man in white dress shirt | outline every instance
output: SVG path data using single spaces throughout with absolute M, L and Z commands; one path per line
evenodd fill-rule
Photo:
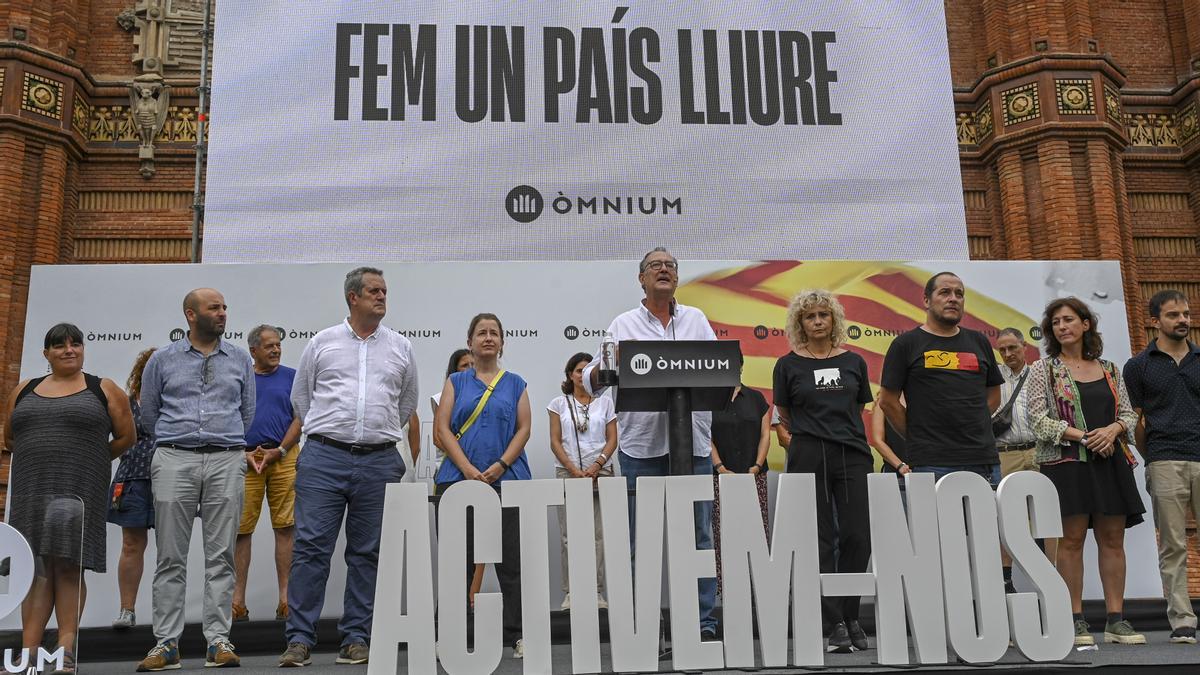
M 405 467 L 396 446 L 418 401 L 416 368 L 409 339 L 381 324 L 386 312 L 387 287 L 381 270 L 361 266 L 346 275 L 343 294 L 349 307 L 349 318 L 316 334 L 302 354 L 292 390 L 292 405 L 307 438 L 298 461 L 295 489 L 295 541 L 288 587 L 289 612 L 285 630 L 288 645 L 279 666 L 305 666 L 316 640 L 316 623 L 322 611 L 331 558 L 344 515 L 346 524 L 345 559 L 347 570 L 342 618 L 338 625 L 342 643 L 336 663 L 361 664 L 368 659 L 384 496 L 387 483 L 401 481 Z
M 716 336 L 707 318 L 701 310 L 676 303 L 674 296 L 678 283 L 678 262 L 665 248 L 659 247 L 646 254 L 640 264 L 638 279 L 645 295 L 637 307 L 616 317 L 607 330 L 617 343 L 623 340 L 715 340 Z M 635 489 L 637 476 L 669 476 L 668 417 L 667 412 L 617 412 L 617 422 L 620 465 L 630 490 Z M 693 417 L 693 474 L 712 475 L 711 448 L 711 412 L 694 412 Z M 717 583 L 715 577 L 698 580 L 701 635 L 703 640 L 715 640 L 717 623 L 713 613 L 716 597 Z M 712 548 L 711 522 L 712 502 L 698 502 L 696 506 L 695 528 L 698 548 Z M 584 372 L 584 386 L 596 396 L 603 392 L 598 382 L 600 358 L 598 353 Z M 634 533 L 634 501 L 630 498 L 630 523 L 631 545 Z

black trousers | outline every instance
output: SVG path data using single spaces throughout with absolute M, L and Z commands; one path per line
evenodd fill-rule
M 813 473 L 816 478 L 817 519 L 819 543 L 820 569 L 822 573 L 859 573 L 866 572 L 871 550 L 866 476 L 873 470 L 872 458 L 862 450 L 809 436 L 793 435 L 788 451 L 787 468 L 788 473 Z M 822 597 L 823 621 L 827 627 L 842 621 L 859 619 L 860 597 Z
M 518 508 L 501 508 L 501 529 L 502 561 L 494 565 L 503 600 L 503 610 L 502 615 L 504 644 L 511 646 L 522 637 L 521 578 L 520 573 L 521 565 Z M 466 575 L 468 592 L 474 575 L 473 534 L 473 517 L 472 510 L 468 508 L 466 527 Z M 454 483 L 437 484 L 437 491 L 440 495 Z

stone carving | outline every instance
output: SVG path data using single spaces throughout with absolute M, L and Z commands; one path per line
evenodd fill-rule
M 27 72 L 25 74 L 21 109 L 33 112 L 58 120 L 62 120 L 63 99 L 63 83 L 32 73 Z
M 1038 85 L 1035 81 L 1031 83 L 1002 92 L 1003 108 L 1003 123 L 1007 126 L 1041 117 Z
M 956 124 L 958 145 L 978 145 L 978 132 L 973 113 L 968 112 L 961 112 L 957 114 Z
M 994 127 L 991 102 L 987 101 L 976 111 L 975 118 L 976 125 L 978 132 L 978 137 L 981 142 L 992 135 Z
M 1060 115 L 1090 115 L 1095 114 L 1095 108 L 1092 79 L 1064 79 L 1055 81 L 1056 89 L 1057 108 Z
M 137 77 L 129 87 L 130 95 L 130 115 L 137 132 L 139 143 L 140 172 L 145 179 L 154 176 L 154 141 L 162 129 L 170 109 L 170 88 L 158 74 L 146 74 Z
M 91 106 L 76 92 L 74 96 L 72 120 L 72 126 L 84 138 L 88 138 L 88 123 L 91 116 Z
M 1173 148 L 1179 146 L 1177 134 L 1175 116 L 1168 113 L 1140 113 L 1127 116 L 1127 131 L 1131 146 L 1138 147 L 1161 148 Z
M 1123 119 L 1122 109 L 1119 91 L 1106 83 L 1104 87 L 1105 107 L 1108 120 L 1113 123 L 1119 125 Z
M 135 51 L 132 62 L 138 65 L 143 73 L 163 73 L 167 70 L 190 72 L 199 72 L 201 55 L 204 0 L 137 0 L 136 5 L 121 12 L 116 18 L 118 24 L 126 31 L 135 33 L 134 40 Z

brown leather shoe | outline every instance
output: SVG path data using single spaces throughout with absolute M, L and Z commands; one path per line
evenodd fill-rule
M 287 619 L 289 611 L 288 606 L 286 602 L 281 602 L 277 607 L 275 618 L 278 621 L 283 621 Z
M 234 603 L 232 606 L 232 621 L 235 622 L 248 621 L 249 619 L 248 607 Z

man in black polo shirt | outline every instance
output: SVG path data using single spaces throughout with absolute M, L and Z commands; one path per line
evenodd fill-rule
M 994 485 L 1000 481 L 1000 465 L 991 423 L 991 414 L 1000 404 L 1000 388 L 1004 381 L 991 346 L 982 333 L 958 326 L 964 315 L 965 289 L 961 279 L 951 272 L 940 272 L 929 279 L 923 292 L 927 316 L 924 324 L 897 337 L 890 346 L 884 361 L 879 402 L 892 426 L 906 439 L 906 462 L 897 467 L 902 474 L 911 471 L 933 473 L 937 479 L 954 471 L 971 471 L 981 475 Z M 901 392 L 907 405 L 900 403 Z
M 1190 317 L 1187 296 L 1176 290 L 1165 290 L 1154 294 L 1149 303 L 1149 311 L 1157 336 L 1146 349 L 1128 361 L 1123 372 L 1132 405 L 1140 415 L 1136 430 L 1137 446 L 1146 460 L 1147 487 L 1151 496 L 1159 539 L 1160 572 L 1168 603 L 1168 617 L 1172 630 L 1171 642 L 1194 644 L 1197 621 L 1188 592 L 1187 516 L 1189 508 L 1200 522 L 1200 347 L 1189 341 Z

